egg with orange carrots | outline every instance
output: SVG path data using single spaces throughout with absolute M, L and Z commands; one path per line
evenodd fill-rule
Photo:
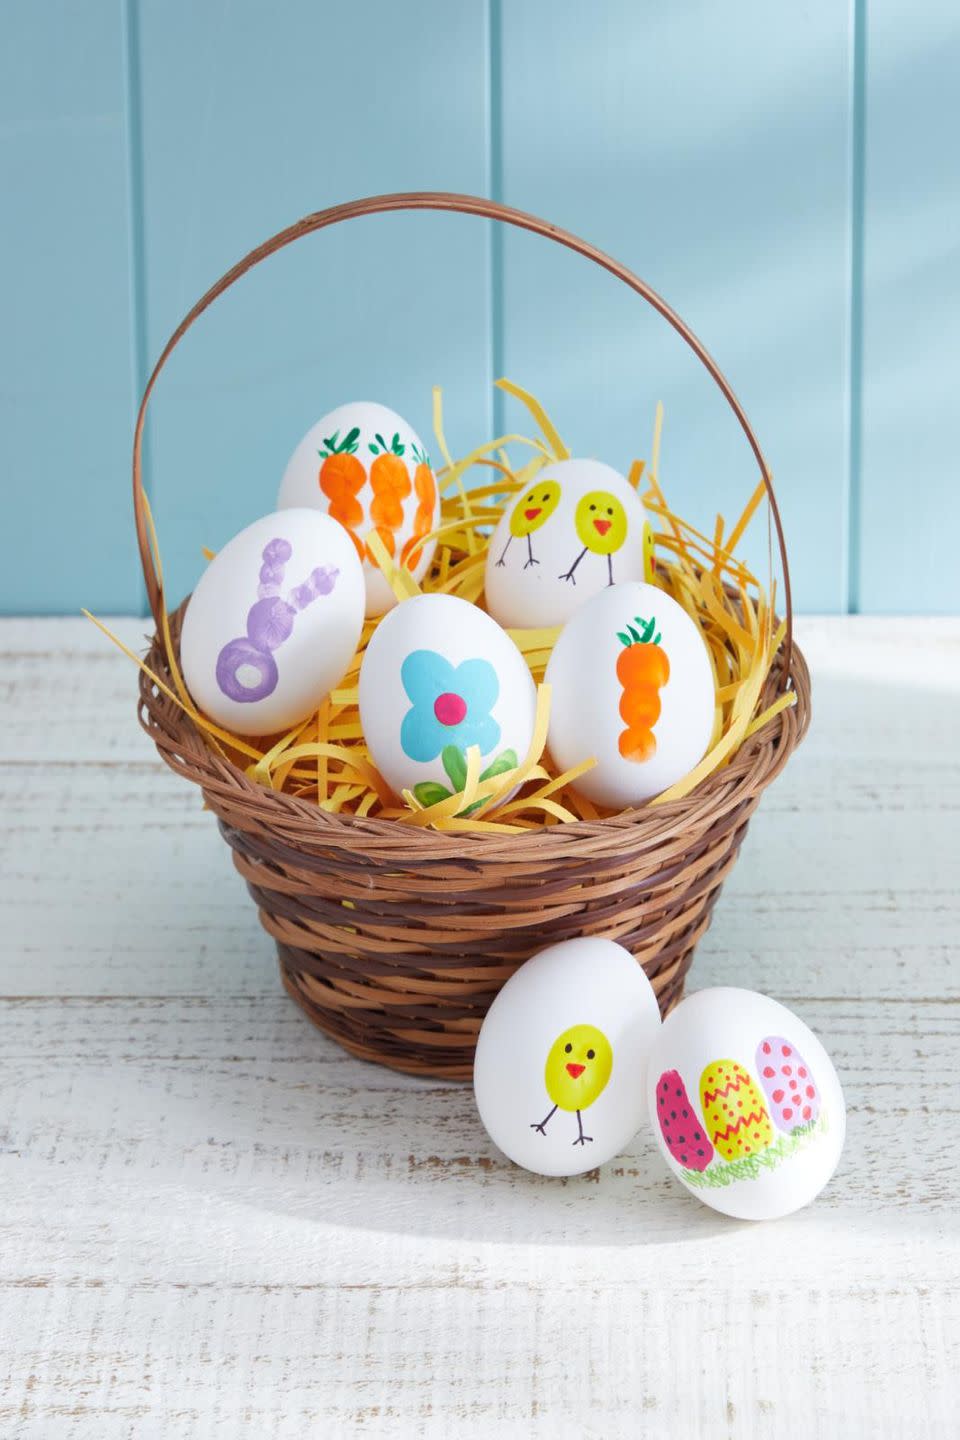
M 845 1103 L 835 1069 L 821 1042 L 797 1016 L 769 997 L 744 989 L 721 987 L 690 994 L 668 1016 L 652 1045 L 647 1074 L 647 1093 L 654 1136 L 674 1176 L 709 1207 L 740 1219 L 772 1219 L 791 1213 L 812 1201 L 828 1182 L 838 1162 L 845 1136 Z
M 662 792 L 686 775 L 705 754 L 713 730 L 716 702 L 712 665 L 698 627 L 680 605 L 656 585 L 632 581 L 603 590 L 576 611 L 558 636 L 544 677 L 553 689 L 548 746 L 559 770 L 567 770 L 591 759 L 595 764 L 575 781 L 575 789 L 597 804 L 616 809 L 639 804 Z
M 618 582 L 643 578 L 645 570 L 644 511 L 636 491 L 622 474 L 600 461 L 573 458 L 550 463 L 536 473 L 508 503 L 491 539 L 485 568 L 485 599 L 488 610 L 503 627 L 534 628 L 560 626 L 592 595 Z
M 395 602 L 395 593 L 378 564 L 367 537 L 374 531 L 394 565 L 406 567 L 418 581 L 430 565 L 435 547 L 432 536 L 439 519 L 439 493 L 431 461 L 418 435 L 401 416 L 379 403 L 365 401 L 342 404 L 310 428 L 289 459 L 280 487 L 278 508 L 306 506 L 325 510 L 347 530 L 364 567 L 367 618 L 384 614 Z
M 627 1146 L 644 1120 L 646 1059 L 660 1024 L 659 1006 L 648 978 L 629 950 L 608 939 L 582 937 L 552 945 L 525 962 L 505 984 L 485 1017 L 478 1040 L 474 1068 L 474 1089 L 481 1120 L 494 1143 L 514 1162 L 541 1175 L 569 1176 L 585 1172 L 613 1158 Z

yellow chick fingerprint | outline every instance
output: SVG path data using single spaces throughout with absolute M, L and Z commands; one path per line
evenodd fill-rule
M 547 1056 L 544 1073 L 545 1087 L 553 1107 L 542 1121 L 532 1123 L 530 1127 L 545 1135 L 547 1124 L 558 1109 L 576 1113 L 579 1133 L 573 1144 L 591 1143 L 594 1137 L 584 1134 L 581 1113 L 596 1101 L 609 1081 L 613 1066 L 613 1049 L 607 1037 L 596 1026 L 581 1024 L 569 1028 L 556 1038 Z
M 528 558 L 524 564 L 523 569 L 541 563 L 533 556 L 531 535 L 543 526 L 556 510 L 562 492 L 557 481 L 548 479 L 535 484 L 519 499 L 512 512 L 509 523 L 510 536 L 496 564 L 501 567 L 505 565 L 505 558 L 513 539 L 525 537 L 527 541 Z
M 582 497 L 575 510 L 575 529 L 583 548 L 568 571 L 559 576 L 576 584 L 575 571 L 588 551 L 593 554 L 606 557 L 608 569 L 608 584 L 613 585 L 612 557 L 626 543 L 628 528 L 627 514 L 621 501 L 610 492 L 592 491 Z
M 642 535 L 643 553 L 644 581 L 649 584 L 654 583 L 656 571 L 655 544 L 655 538 L 653 529 L 649 521 L 645 521 Z

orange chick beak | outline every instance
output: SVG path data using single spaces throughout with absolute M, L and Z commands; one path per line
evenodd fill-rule
M 577 1079 L 584 1071 L 586 1067 L 581 1064 L 571 1062 L 566 1064 L 565 1068 L 573 1079 Z
M 612 522 L 608 520 L 594 519 L 593 523 L 596 529 L 601 536 L 604 536 L 611 527 Z
M 529 509 L 524 510 L 524 515 L 527 520 L 531 521 L 537 517 L 541 512 L 541 507 Z

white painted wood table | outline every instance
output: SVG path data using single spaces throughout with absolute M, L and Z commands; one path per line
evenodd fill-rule
M 412 1436 L 559 1436 L 956 1437 L 960 1432 L 960 1150 L 958 956 L 960 850 L 960 621 L 808 620 L 799 627 L 815 678 L 812 734 L 764 802 L 695 964 L 692 985 L 738 982 L 780 997 L 818 1031 L 840 1070 L 849 1106 L 848 1146 L 833 1183 L 813 1207 L 781 1223 L 753 1227 L 713 1215 L 666 1175 L 652 1142 L 641 1135 L 621 1159 L 577 1181 L 543 1181 L 511 1167 L 485 1139 L 466 1088 L 411 1081 L 344 1056 L 281 993 L 272 949 L 199 796 L 162 766 L 134 721 L 134 669 L 81 620 L 0 624 L 3 782 L 0 1066 L 0 1436 L 26 1440 L 197 1440 L 201 1437 Z

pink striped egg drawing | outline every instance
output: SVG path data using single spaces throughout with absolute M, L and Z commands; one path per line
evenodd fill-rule
M 656 1088 L 656 1107 L 661 1133 L 672 1158 L 687 1169 L 704 1171 L 714 1157 L 714 1149 L 707 1137 L 698 1112 L 690 1101 L 682 1078 L 677 1070 L 670 1070 L 661 1075 Z
M 799 1127 L 814 1124 L 819 1117 L 821 1105 L 820 1094 L 809 1066 L 793 1044 L 782 1036 L 769 1036 L 762 1040 L 757 1050 L 756 1063 L 774 1122 L 780 1130 L 790 1133 Z

